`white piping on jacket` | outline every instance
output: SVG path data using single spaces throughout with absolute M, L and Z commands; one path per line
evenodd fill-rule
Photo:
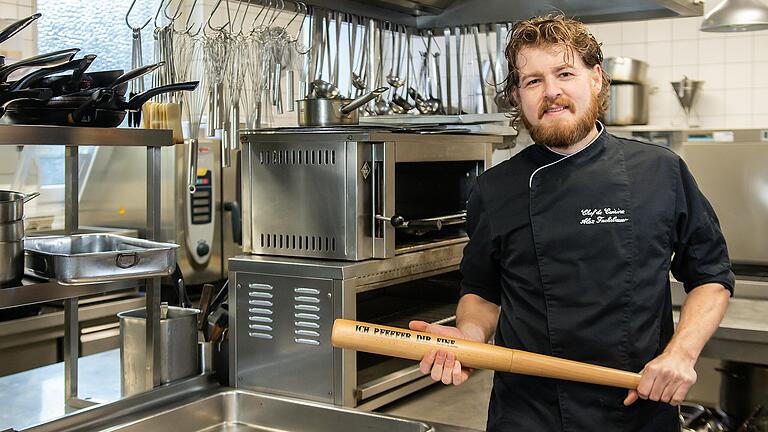
M 535 175 L 541 170 L 556 164 L 562 161 L 583 151 L 596 141 L 604 131 L 604 127 L 600 121 L 597 121 L 598 130 L 598 134 L 588 144 L 578 151 L 567 155 L 562 158 L 558 160 L 538 168 L 533 172 L 529 178 L 529 190 L 532 186 L 532 181 Z M 554 153 L 562 154 L 553 150 L 548 147 L 545 147 Z

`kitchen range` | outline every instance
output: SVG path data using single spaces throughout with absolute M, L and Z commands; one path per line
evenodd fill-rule
M 120 56 L 113 50 L 61 46 L 38 54 L 13 43 L 21 37 L 42 38 L 44 25 L 58 17 L 27 11 L 26 0 L 16 0 L 13 15 L 0 3 L 0 145 L 18 166 L 0 167 L 0 402 L 0 431 L 184 430 L 341 430 L 459 432 L 485 428 L 491 375 L 480 370 L 462 387 L 440 387 L 418 367 L 427 342 L 457 350 L 457 357 L 475 349 L 479 367 L 635 389 L 641 375 L 519 351 L 504 354 L 455 339 L 406 330 L 412 320 L 455 326 L 462 278 L 459 268 L 468 240 L 467 203 L 480 175 L 531 144 L 526 133 L 512 126 L 516 112 L 502 93 L 509 71 L 505 52 L 515 21 L 543 13 L 539 3 L 521 0 L 398 0 L 218 1 L 162 0 L 145 10 L 141 0 L 127 0 L 114 10 L 127 27 L 125 70 L 95 70 L 101 59 Z M 684 431 L 768 431 L 765 384 L 768 367 L 768 323 L 763 315 L 768 299 L 768 250 L 760 234 L 768 230 L 764 195 L 767 131 L 760 129 L 757 107 L 749 128 L 712 128 L 711 92 L 719 78 L 702 58 L 710 42 L 698 36 L 698 25 L 711 29 L 742 28 L 712 5 L 680 0 L 577 1 L 551 5 L 590 24 L 606 55 L 601 66 L 611 75 L 610 106 L 601 119 L 611 133 L 657 142 L 682 156 L 717 212 L 737 275 L 736 299 L 705 351 L 700 380 L 679 412 Z M 664 60 L 658 45 L 679 37 L 696 42 L 697 59 Z M 61 185 L 41 178 L 49 167 L 30 150 L 43 146 L 60 148 Z M 683 289 L 673 280 L 673 302 L 677 321 Z M 677 22 L 698 23 L 688 37 Z M 64 217 L 39 212 L 57 204 Z

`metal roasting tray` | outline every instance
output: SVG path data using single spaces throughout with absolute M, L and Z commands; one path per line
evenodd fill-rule
M 25 271 L 28 275 L 55 280 L 64 285 L 75 285 L 129 279 L 163 276 L 171 274 L 176 264 L 176 254 L 178 245 L 120 236 L 112 234 L 81 234 L 68 236 L 49 236 L 29 238 L 24 239 L 25 259 Z

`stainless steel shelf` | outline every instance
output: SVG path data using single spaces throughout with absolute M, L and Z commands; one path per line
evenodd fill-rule
M 24 278 L 21 285 L 13 287 L 0 288 L 0 309 L 65 299 L 122 290 L 137 286 L 137 281 L 106 282 L 86 285 L 62 285 L 55 281 L 41 281 L 37 279 L 29 278 Z
M 172 131 L 119 128 L 99 128 L 23 125 L 0 125 L 0 145 L 56 145 L 65 147 L 65 217 L 64 230 L 67 235 L 79 231 L 79 216 L 78 183 L 79 175 L 78 146 L 125 146 L 144 147 L 147 151 L 147 240 L 156 240 L 160 225 L 160 201 L 161 147 L 174 145 Z M 30 279 L 15 287 L 0 288 L 0 309 L 16 306 L 64 299 L 64 341 L 63 346 L 65 378 L 64 382 L 65 402 L 72 407 L 80 408 L 93 404 L 78 398 L 78 375 L 79 341 L 78 296 L 103 293 L 125 289 L 129 282 L 110 282 L 73 286 L 64 286 L 56 282 L 40 282 Z M 158 345 L 160 338 L 160 277 L 144 278 L 146 290 L 147 329 L 145 342 L 147 363 L 145 381 L 149 390 L 160 384 L 160 351 Z
M 158 130 L 123 128 L 103 128 L 81 127 L 53 126 L 21 125 L 0 125 L 0 145 L 50 145 L 73 146 L 122 146 L 155 147 L 169 146 L 173 145 L 172 130 Z

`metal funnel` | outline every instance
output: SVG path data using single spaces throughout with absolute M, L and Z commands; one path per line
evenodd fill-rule
M 689 113 L 694 103 L 697 94 L 703 83 L 703 81 L 690 80 L 685 75 L 681 81 L 671 82 L 672 87 L 679 102 L 686 113 Z

